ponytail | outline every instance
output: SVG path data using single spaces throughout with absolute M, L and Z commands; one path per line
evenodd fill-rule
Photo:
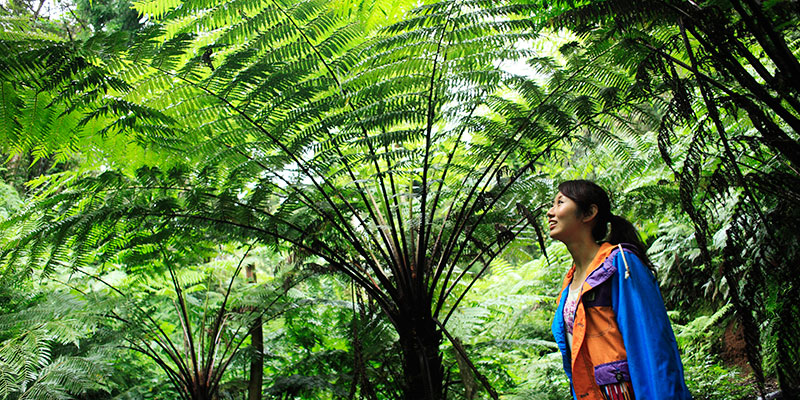
M 622 243 L 630 243 L 636 245 L 641 252 L 645 249 L 637 231 L 631 222 L 620 216 L 611 214 L 609 219 L 611 230 L 607 238 L 608 242 L 615 245 Z
M 611 230 L 606 240 L 613 245 L 617 245 L 621 243 L 626 243 L 634 245 L 638 251 L 639 258 L 655 273 L 655 270 L 646 253 L 646 248 L 640 237 L 639 233 L 631 222 L 620 216 L 612 214 L 609 214 L 609 221 L 611 226 Z

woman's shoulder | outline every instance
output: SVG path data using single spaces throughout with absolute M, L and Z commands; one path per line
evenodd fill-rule
M 621 258 L 626 260 L 631 258 L 635 258 L 640 263 L 643 258 L 640 249 L 636 245 L 629 243 L 623 243 L 613 244 L 606 242 L 601 246 L 601 249 L 606 248 L 610 248 L 605 261 L 609 261 L 617 258 Z
M 645 263 L 646 257 L 643 256 L 642 251 L 638 246 L 628 243 L 622 243 L 614 245 L 614 249 L 610 252 L 606 262 L 618 269 L 626 279 L 634 273 L 638 275 L 645 274 L 638 277 L 646 277 L 653 279 L 653 272 Z
M 608 259 L 615 250 L 617 246 L 607 242 L 601 242 L 595 260 L 604 261 Z

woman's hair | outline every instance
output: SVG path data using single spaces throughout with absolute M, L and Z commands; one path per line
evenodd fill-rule
M 649 268 L 654 269 L 646 253 L 646 249 L 637 231 L 631 222 L 620 216 L 611 213 L 609 197 L 605 190 L 595 183 L 588 180 L 571 180 L 563 182 L 558 186 L 558 190 L 577 204 L 579 211 L 585 215 L 589 213 L 592 205 L 596 205 L 598 210 L 595 224 L 592 229 L 592 235 L 596 242 L 607 241 L 612 244 L 627 243 L 634 245 L 639 251 L 639 257 Z M 610 224 L 611 232 L 607 230 Z

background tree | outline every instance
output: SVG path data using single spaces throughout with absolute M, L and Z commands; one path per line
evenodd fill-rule
M 117 31 L 130 32 L 134 32 L 143 28 L 144 24 L 138 13 L 133 7 L 129 0 L 109 0 L 89 1 L 79 0 L 75 2 L 76 16 L 80 16 L 87 23 L 91 25 L 93 31 L 100 31 L 113 32 Z

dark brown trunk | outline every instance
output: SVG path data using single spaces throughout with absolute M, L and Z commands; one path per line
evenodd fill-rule
M 214 400 L 218 397 L 212 393 L 210 388 L 202 382 L 193 382 L 191 387 L 189 391 L 189 398 L 192 400 Z
M 404 400 L 442 400 L 443 381 L 444 373 L 442 363 L 442 356 L 439 350 L 442 339 L 442 334 L 438 329 L 433 318 L 429 315 L 419 315 L 422 313 L 416 313 L 399 321 L 403 326 L 398 327 L 403 356 L 404 377 L 405 381 L 404 390 Z
M 777 332 L 777 347 L 778 361 L 776 367 L 779 385 L 784 399 L 791 400 L 800 399 L 800 372 L 797 367 L 800 356 L 800 338 L 797 334 L 797 322 L 800 317 L 800 307 L 795 300 L 800 296 L 800 285 L 790 283 L 786 287 L 791 288 L 784 296 L 777 309 L 779 320 Z M 796 276 L 792 281 L 797 282 Z M 797 264 L 784 264 L 788 266 Z
M 740 265 L 744 262 L 740 257 L 741 249 L 731 243 L 732 239 L 729 235 L 724 252 L 725 259 L 722 266 L 722 274 L 725 278 L 729 286 L 729 294 L 738 318 L 742 325 L 745 343 L 745 353 L 755 379 L 755 385 L 760 398 L 766 398 L 765 381 L 765 377 L 762 365 L 762 358 L 761 353 L 762 347 L 760 338 L 761 336 L 759 325 L 756 321 L 752 312 L 754 308 L 753 304 L 746 302 L 747 296 L 741 296 L 738 281 L 732 270 L 732 265 Z
M 248 400 L 262 400 L 263 370 L 263 330 L 261 316 L 255 319 L 251 328 L 251 342 L 252 358 L 250 364 L 250 371 L 248 389 Z M 255 283 L 256 277 L 253 264 L 246 266 L 246 276 L 249 281 Z

